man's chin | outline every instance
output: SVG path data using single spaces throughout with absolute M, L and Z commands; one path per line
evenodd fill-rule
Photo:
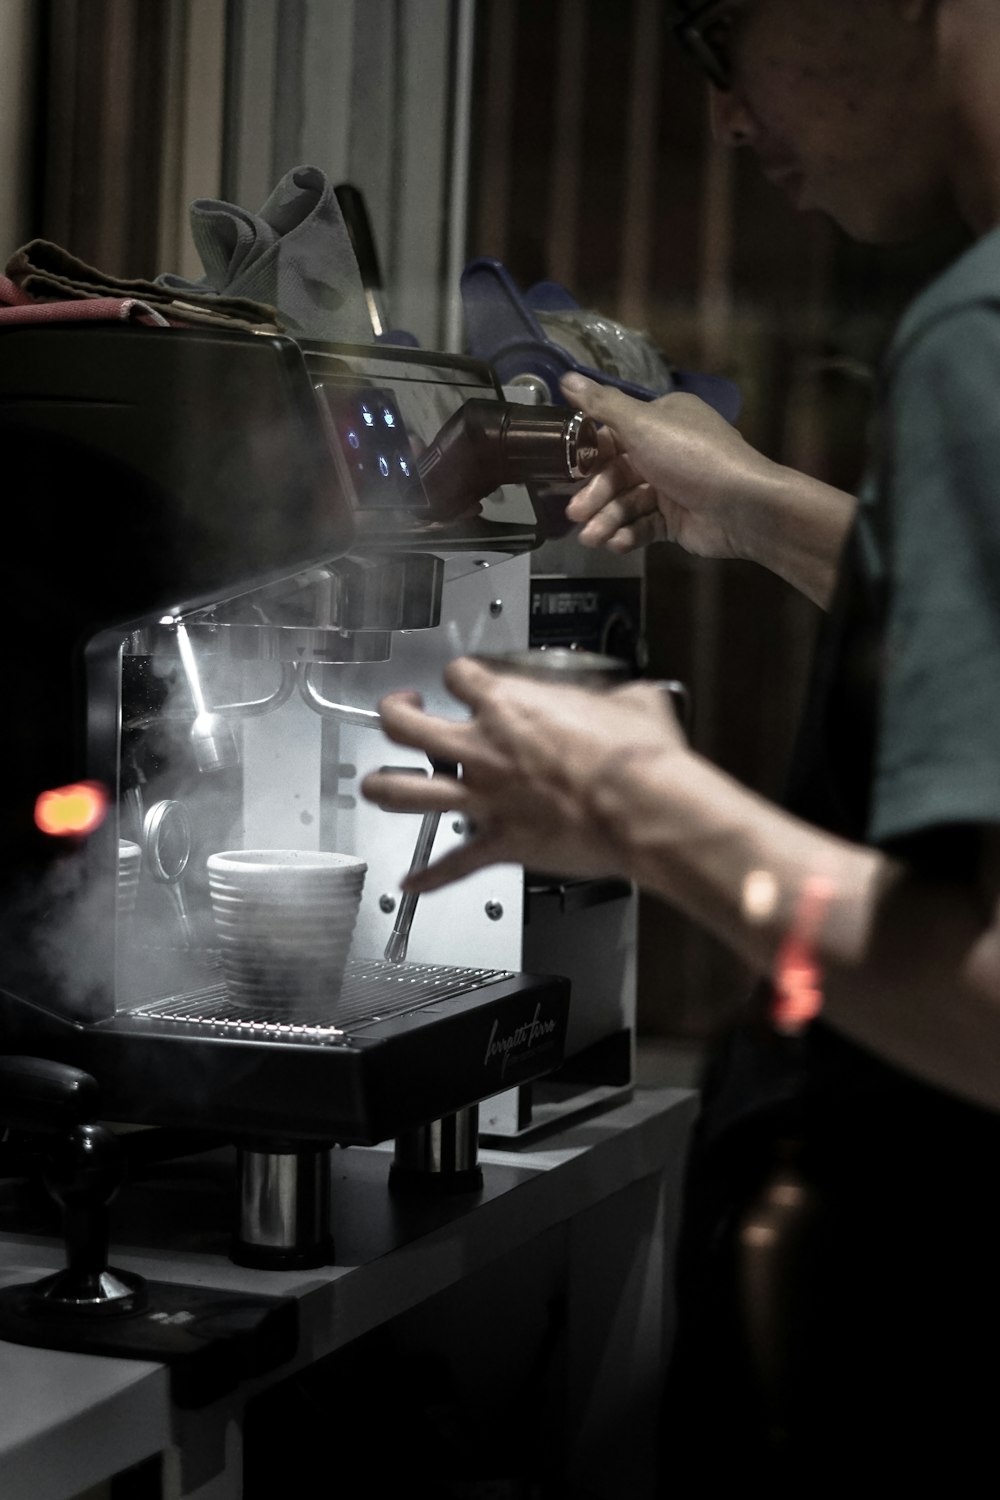
M 885 205 L 871 206 L 852 205 L 845 210 L 827 210 L 827 214 L 849 238 L 860 244 L 887 249 L 905 246 L 948 232 L 959 227 L 961 222 L 953 202 L 949 199 L 936 199 L 921 204 L 889 207 Z

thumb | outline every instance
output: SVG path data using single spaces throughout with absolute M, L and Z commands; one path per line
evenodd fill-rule
M 587 416 L 599 422 L 620 430 L 628 425 L 635 408 L 644 404 L 614 387 L 594 381 L 575 372 L 571 372 L 561 378 L 560 387 L 567 400 L 578 407 Z

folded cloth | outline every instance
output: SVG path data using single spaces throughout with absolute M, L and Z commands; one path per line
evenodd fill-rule
M 6 276 L 0 275 L 0 303 L 8 307 L 27 305 L 32 305 L 33 299 Z
M 165 272 L 155 278 L 157 285 L 181 296 L 213 294 L 221 298 L 250 297 L 274 305 L 289 334 L 315 340 L 371 343 L 373 335 L 359 267 L 335 191 L 320 168 L 302 165 L 285 173 L 257 214 L 216 199 L 196 199 L 189 208 L 193 239 L 207 274 L 196 283 Z
M 35 239 L 15 251 L 5 266 L 6 278 L 28 300 L 44 304 L 71 303 L 88 299 L 137 300 L 156 310 L 170 325 L 206 324 L 259 332 L 286 332 L 272 306 L 237 297 L 199 296 L 195 291 L 182 297 L 152 281 L 139 279 L 116 279 L 80 260 L 61 247 L 45 240 Z
M 135 321 L 154 326 L 170 326 L 168 319 L 146 303 L 135 298 L 107 298 L 93 297 L 68 301 L 64 299 L 53 302 L 42 302 L 32 299 L 5 276 L 0 276 L 0 324 L 78 321 Z

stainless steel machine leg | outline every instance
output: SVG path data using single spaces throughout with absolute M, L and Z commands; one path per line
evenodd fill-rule
M 321 1146 L 282 1150 L 239 1148 L 237 1162 L 239 1192 L 238 1225 L 231 1257 L 238 1264 L 274 1269 L 309 1268 L 333 1262 L 333 1238 L 331 1226 L 330 1182 L 332 1146 Z
M 478 1189 L 482 1184 L 482 1170 L 478 1163 L 478 1134 L 479 1110 L 477 1104 L 423 1125 L 407 1129 L 395 1138 L 395 1151 L 389 1179 L 390 1188 L 420 1191 L 460 1192 Z

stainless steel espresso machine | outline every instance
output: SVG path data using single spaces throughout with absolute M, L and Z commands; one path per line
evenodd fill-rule
M 81 1315 L 128 1306 L 137 1291 L 106 1267 L 106 1207 L 134 1159 L 219 1141 L 237 1146 L 231 1258 L 248 1266 L 283 1268 L 328 1264 L 335 1252 L 327 1191 L 332 1150 L 393 1142 L 390 1191 L 464 1191 L 477 1184 L 478 1103 L 553 1072 L 564 1058 L 570 995 L 564 976 L 520 972 L 523 872 L 501 867 L 416 903 L 399 896 L 400 875 L 466 834 L 459 820 L 384 815 L 360 798 L 357 784 L 370 767 L 388 763 L 424 776 L 438 769 L 385 740 L 375 705 L 392 687 L 419 687 L 429 705 L 454 715 L 440 682 L 444 662 L 464 650 L 505 650 L 527 645 L 527 570 L 516 565 L 541 541 L 533 485 L 578 481 L 595 461 L 594 428 L 571 410 L 509 405 L 488 364 L 407 347 L 323 345 L 221 329 L 75 323 L 0 329 L 0 430 L 4 438 L 6 508 L 19 541 L 5 548 L 3 666 L 8 705 L 0 849 L 0 1117 L 10 1147 L 57 1141 L 61 1202 L 72 1208 L 67 1271 L 16 1307 L 23 1326 L 45 1304 Z M 364 856 L 369 868 L 343 990 L 335 1009 L 235 1004 L 222 979 L 205 867 L 212 851 L 246 847 L 325 849 Z M 67 1187 L 66 1150 L 80 1169 Z

